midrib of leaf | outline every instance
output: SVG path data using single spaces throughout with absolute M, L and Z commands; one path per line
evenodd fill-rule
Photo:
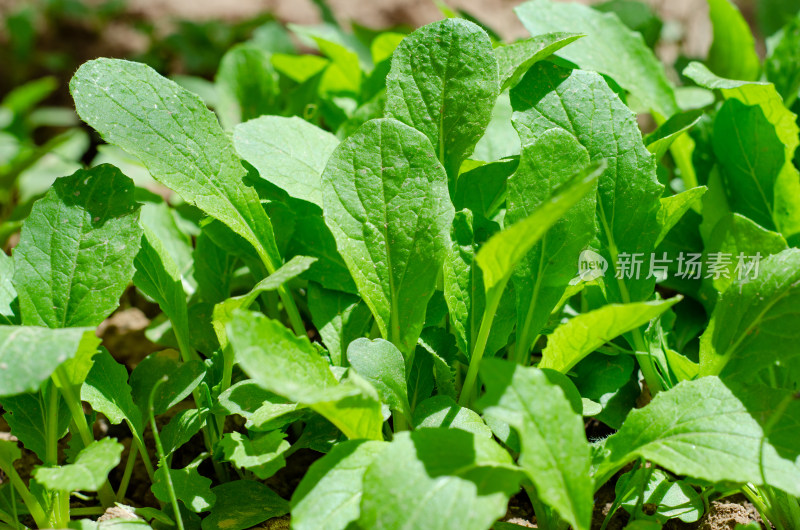
M 247 235 L 242 234 L 253 246 L 270 274 L 275 271 L 275 265 L 264 248 L 260 240 L 253 231 L 240 211 L 231 201 L 224 189 L 219 187 L 213 178 L 209 177 L 197 164 L 180 149 L 176 149 L 183 161 L 198 174 L 202 177 L 203 185 L 207 185 L 217 192 L 218 196 L 222 198 L 236 215 Z M 158 130 L 150 126 L 148 122 L 130 111 L 118 101 L 103 87 L 94 83 L 110 100 L 127 114 L 153 132 L 168 144 L 176 145 Z M 185 134 L 188 139 L 193 137 L 187 134 L 184 126 L 177 121 L 173 113 L 167 110 L 168 106 L 164 102 L 156 87 L 151 84 L 147 83 L 157 95 L 165 110 Z M 203 153 L 204 159 L 209 162 L 204 149 L 200 148 L 199 151 Z M 182 107 L 186 109 L 182 99 L 176 96 Z M 221 163 L 220 171 L 225 170 L 224 163 Z
M 541 252 L 539 256 L 539 264 L 533 293 L 529 302 L 528 310 L 520 337 L 520 342 L 524 347 L 524 351 L 518 351 L 517 358 L 521 365 L 527 358 L 531 347 L 530 342 L 530 327 L 532 323 L 532 317 L 540 289 L 544 268 L 546 245 L 548 231 L 542 236 L 541 243 Z
M 744 158 L 747 165 L 747 172 L 752 179 L 756 186 L 766 207 L 770 217 L 774 223 L 774 218 L 772 206 L 769 202 L 761 185 L 756 176 L 756 172 L 751 163 L 749 157 L 745 155 Z M 734 132 L 740 149 L 743 154 L 747 152 L 743 144 L 739 129 L 738 127 L 734 127 Z M 755 142 L 759 142 L 757 138 Z M 757 151 L 757 144 L 756 149 Z

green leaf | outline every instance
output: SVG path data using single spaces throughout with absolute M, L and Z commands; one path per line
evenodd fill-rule
M 238 124 L 265 114 L 272 114 L 278 111 L 277 102 L 279 91 L 277 75 L 271 63 L 269 53 L 251 44 L 244 43 L 231 47 L 221 59 L 215 79 L 218 101 L 216 109 L 220 117 L 220 121 L 225 129 L 230 129 Z
M 141 243 L 141 248 L 135 259 L 136 272 L 133 277 L 133 281 L 137 288 L 157 303 L 162 311 L 170 321 L 182 351 L 186 348 L 189 355 L 189 339 L 190 335 L 189 328 L 188 305 L 182 279 L 180 272 L 163 244 L 154 233 L 146 228 Z
M 684 70 L 683 74 L 705 88 L 719 90 L 726 100 L 735 99 L 746 105 L 760 107 L 765 117 L 774 127 L 778 138 L 784 146 L 783 164 L 774 184 L 774 221 L 778 229 L 789 241 L 800 236 L 800 202 L 797 198 L 800 194 L 800 177 L 793 161 L 795 151 L 800 143 L 800 138 L 796 115 L 786 108 L 781 97 L 771 83 L 738 81 L 726 79 L 716 76 L 700 63 L 693 62 Z
M 155 415 L 159 415 L 165 412 L 186 398 L 203 380 L 206 374 L 205 364 L 199 360 L 195 360 L 185 363 L 178 361 L 176 351 L 165 350 L 150 355 L 141 361 L 132 372 L 129 381 L 134 402 L 139 408 L 143 418 L 149 417 L 148 402 L 151 391 L 155 384 L 164 377 L 168 378 L 166 382 L 160 385 L 154 396 L 153 405 Z
M 276 267 L 280 260 L 270 222 L 254 190 L 244 185 L 242 180 L 246 173 L 234 151 L 232 143 L 200 98 L 161 76 L 147 65 L 114 59 L 96 59 L 83 64 L 69 84 L 80 117 L 99 132 L 104 139 L 139 158 L 155 179 L 177 192 L 183 199 L 224 224 L 251 244 L 268 269 Z
M 327 161 L 339 142 L 335 136 L 298 117 L 263 116 L 235 127 L 234 142 L 238 153 L 258 170 L 261 177 L 284 190 L 292 197 L 311 202 L 322 208 L 322 188 L 320 180 Z
M 501 91 L 515 85 L 532 65 L 550 56 L 564 47 L 582 37 L 584 35 L 558 32 L 536 36 L 507 45 L 498 47 L 494 50 L 498 63 L 500 79 Z
M 585 436 L 582 417 L 574 411 L 561 388 L 550 381 L 543 371 L 532 367 L 525 368 L 509 362 L 496 359 L 485 359 L 481 367 L 481 376 L 488 390 L 478 403 L 485 413 L 513 426 L 519 434 L 521 445 L 519 464 L 536 487 L 536 492 L 543 503 L 557 511 L 562 518 L 578 530 L 588 530 L 591 522 L 593 502 L 593 488 L 589 475 L 590 461 L 590 448 Z
M 723 482 L 768 484 L 794 495 L 800 494 L 800 468 L 797 463 L 799 453 L 796 445 L 799 407 L 793 402 L 770 433 L 764 425 L 775 413 L 779 403 L 785 400 L 790 393 L 765 387 L 727 387 L 716 377 L 704 377 L 695 381 L 683 382 L 669 390 L 659 393 L 648 406 L 631 412 L 620 430 L 606 440 L 599 453 L 601 460 L 595 475 L 596 488 L 628 462 L 638 457 L 644 458 L 678 475 L 686 475 L 716 483 Z
M 72 491 L 97 491 L 106 482 L 109 472 L 119 464 L 123 446 L 114 439 L 110 438 L 104 438 L 99 441 L 95 441 L 79 452 L 74 463 L 62 466 L 52 467 L 39 467 L 34 470 L 33 474 L 37 481 L 49 490 Z
M 596 194 L 591 190 L 556 221 L 534 246 L 522 258 L 516 268 L 513 277 L 516 296 L 517 335 L 518 354 L 527 354 L 561 298 L 570 281 L 575 277 L 575 267 L 581 253 L 588 245 L 595 233 Z M 589 166 L 589 154 L 575 137 L 561 129 L 553 129 L 540 136 L 533 143 L 524 145 L 518 169 L 508 181 L 507 211 L 505 222 L 512 225 L 530 216 L 579 171 Z
M 719 375 L 727 380 L 750 381 L 756 373 L 771 366 L 796 366 L 800 357 L 800 349 L 794 339 L 800 331 L 800 314 L 797 309 L 796 298 L 800 292 L 800 250 L 788 249 L 760 261 L 756 278 L 745 276 L 741 279 L 736 279 L 720 297 L 711 316 L 708 327 L 702 336 L 700 352 L 701 375 Z
M 156 202 L 144 202 L 140 215 L 140 224 L 160 241 L 169 256 L 174 263 L 181 278 L 187 287 L 187 291 L 191 293 L 195 290 L 194 278 L 192 276 L 192 271 L 194 264 L 192 252 L 193 248 L 191 236 L 183 231 L 184 226 L 177 209 L 173 208 L 165 201 L 160 199 Z
M 207 413 L 193 408 L 179 411 L 160 432 L 160 436 L 165 455 L 168 456 L 175 452 L 180 447 L 189 442 L 192 437 L 200 431 L 205 424 Z
M 329 530 L 344 530 L 357 521 L 360 515 L 360 504 L 363 488 L 363 477 L 368 466 L 389 446 L 386 442 L 357 440 L 344 442 L 336 446 L 326 455 L 312 464 L 293 494 L 291 501 L 292 527 L 298 530 L 314 530 L 322 528 Z
M 252 380 L 246 380 L 238 382 L 221 394 L 218 399 L 219 406 L 229 414 L 237 414 L 246 419 L 245 427 L 253 431 L 266 431 L 281 427 L 286 424 L 290 423 L 306 412 L 305 408 L 264 389 Z
M 40 387 L 60 365 L 75 356 L 84 335 L 93 333 L 89 328 L 50 329 L 31 326 L 0 326 L 0 396 L 8 396 L 37 391 Z
M 170 469 L 166 467 L 159 467 L 156 471 L 151 489 L 156 498 L 165 503 L 170 502 L 170 496 L 166 480 L 166 473 L 169 473 L 176 497 L 188 508 L 195 512 L 201 512 L 208 511 L 216 502 L 216 496 L 211 487 L 212 481 L 198 473 L 198 468 L 203 459 L 198 459 L 181 469 Z
M 0 255 L 0 325 L 10 325 L 18 323 L 18 317 L 15 315 L 14 308 L 16 304 L 17 294 L 14 288 L 12 280 L 14 272 L 14 260 L 3 252 Z
M 462 161 L 470 155 L 489 122 L 494 105 L 499 93 L 498 67 L 488 35 L 478 26 L 464 19 L 445 19 L 420 28 L 404 39 L 394 52 L 390 71 L 387 77 L 387 90 L 386 115 L 399 120 L 419 130 L 428 137 L 453 186 L 457 177 Z
M 357 296 L 342 292 L 325 289 L 314 283 L 310 283 L 308 291 L 308 304 L 313 324 L 317 329 L 334 365 L 341 366 L 346 360 L 345 354 L 348 345 L 354 340 L 367 334 L 372 320 L 372 315 L 367 305 Z
M 542 352 L 542 360 L 538 368 L 549 368 L 565 373 L 572 369 L 578 362 L 604 344 L 621 335 L 640 327 L 657 318 L 681 299 L 680 295 L 670 299 L 624 304 L 609 304 L 592 311 L 578 315 L 559 326 L 548 338 L 547 345 Z
M 760 60 L 756 52 L 754 39 L 747 22 L 738 9 L 730 0 L 708 0 L 709 14 L 713 29 L 713 41 L 706 61 L 709 68 L 719 76 L 748 81 L 752 81 L 758 78 L 760 70 Z
M 559 55 L 587 70 L 593 70 L 611 77 L 623 88 L 634 95 L 648 108 L 667 118 L 678 110 L 673 90 L 662 65 L 653 52 L 645 43 L 640 34 L 626 27 L 614 13 L 602 13 L 591 8 L 577 3 L 563 3 L 546 0 L 534 0 L 515 7 L 515 12 L 529 32 L 534 35 L 550 32 L 567 31 L 586 35 L 560 51 Z
M 372 463 L 364 474 L 359 525 L 365 528 L 414 528 L 422 530 L 464 528 L 489 528 L 493 522 L 505 514 L 509 497 L 518 491 L 520 474 L 513 466 L 509 454 L 492 440 L 458 429 L 422 429 L 418 431 L 397 433 L 394 439 Z
M 442 428 L 459 429 L 470 432 L 479 437 L 492 438 L 492 432 L 477 413 L 468 408 L 460 407 L 452 398 L 442 395 L 437 395 L 427 399 L 418 405 L 414 412 L 413 429 L 428 428 Z
M 644 142 L 650 152 L 653 153 L 657 161 L 660 161 L 669 149 L 672 144 L 684 133 L 688 131 L 698 123 L 703 115 L 702 110 L 694 110 L 676 114 L 671 117 L 651 133 L 644 138 Z
M 223 528 L 227 530 L 245 530 L 261 523 L 268 519 L 286 514 L 289 510 L 289 503 L 283 499 L 262 483 L 248 480 L 240 480 L 222 484 L 211 489 L 216 496 L 216 501 L 209 515 L 202 522 L 202 530 L 217 530 Z
M 710 280 L 714 288 L 720 292 L 725 291 L 738 276 L 743 275 L 740 268 L 739 257 L 746 258 L 745 263 L 759 254 L 763 257 L 778 253 L 788 248 L 787 242 L 780 234 L 765 229 L 746 217 L 733 213 L 720 218 L 707 240 L 705 249 L 709 256 L 714 253 L 730 254 L 731 260 L 727 267 L 727 275 L 720 274 L 719 278 L 714 278 Z
M 453 202 L 456 210 L 468 209 L 476 216 L 488 219 L 493 218 L 504 202 L 507 194 L 507 180 L 518 168 L 520 161 L 516 158 L 506 158 L 482 165 L 474 169 L 462 173 L 459 177 L 453 197 Z M 509 114 L 506 118 L 512 133 L 518 140 L 518 136 L 510 125 L 510 102 L 509 105 Z
M 377 395 L 371 395 L 362 387 L 351 382 L 339 383 L 331 370 L 327 361 L 311 344 L 306 337 L 298 338 L 280 323 L 257 313 L 237 311 L 228 327 L 228 332 L 238 363 L 247 374 L 268 390 L 296 402 L 307 405 L 333 423 L 349 438 L 383 439 L 381 431 L 383 422 Z
M 775 184 L 784 164 L 783 157 L 784 146 L 776 134 L 774 126 L 768 121 L 760 107 L 745 105 L 735 98 L 725 102 L 717 113 L 714 122 L 713 142 L 714 152 L 718 161 L 724 187 L 731 209 L 748 217 L 769 230 L 776 230 L 777 216 L 773 210 L 775 203 Z
M 615 491 L 617 499 L 622 499 L 621 506 L 633 516 L 637 516 L 637 506 L 648 504 L 656 507 L 655 513 L 650 514 L 662 524 L 666 524 L 669 519 L 679 519 L 686 523 L 691 523 L 700 519 L 704 512 L 704 501 L 688 482 L 682 480 L 672 481 L 661 469 L 640 468 L 622 475 L 617 481 Z
M 246 294 L 228 298 L 215 305 L 213 312 L 212 324 L 220 344 L 223 349 L 227 346 L 228 340 L 225 328 L 232 318 L 235 311 L 249 308 L 262 293 L 279 289 L 282 285 L 295 278 L 310 268 L 317 259 L 306 256 L 296 256 L 290 260 L 258 283 Z
M 359 338 L 349 344 L 347 351 L 347 359 L 353 369 L 376 388 L 382 401 L 392 408 L 401 412 L 410 420 L 411 416 L 411 408 L 408 401 L 405 360 L 399 350 L 391 343 L 382 339 L 371 340 L 364 338 Z
M 517 265 L 550 228 L 557 221 L 573 206 L 585 196 L 594 190 L 600 173 L 605 169 L 605 164 L 602 162 L 589 165 L 586 169 L 576 172 L 558 189 L 556 193 L 540 205 L 533 213 L 490 238 L 480 249 L 475 256 L 475 261 L 483 272 L 484 287 L 487 294 L 496 289 L 502 289 L 508 281 Z
M 138 207 L 134 201 L 133 182 L 113 166 L 101 165 L 57 180 L 44 198 L 36 202 L 23 227 L 19 243 L 14 250 L 14 286 L 18 294 L 23 324 L 60 328 L 64 327 L 97 326 L 118 306 L 120 297 L 133 275 L 133 259 L 139 248 L 141 229 L 138 225 Z
M 264 480 L 272 476 L 286 464 L 283 455 L 291 445 L 285 440 L 286 434 L 280 431 L 273 431 L 252 439 L 236 432 L 226 434 L 219 443 L 219 449 L 223 456 L 223 460 L 230 462 L 236 466 L 250 471 L 258 478 Z
M 103 348 L 99 354 L 94 356 L 94 363 L 85 382 L 81 388 L 80 395 L 82 400 L 90 404 L 93 410 L 103 414 L 111 424 L 117 425 L 124 421 L 128 423 L 132 431 L 141 437 L 143 431 L 142 414 L 133 402 L 132 391 L 128 383 L 128 373 L 124 365 L 117 363 L 108 351 Z
M 47 404 L 42 393 L 37 392 L 2 398 L 2 405 L 5 412 L 3 418 L 8 424 L 12 434 L 20 440 L 27 449 L 34 452 L 41 461 L 45 461 L 47 456 L 48 425 Z M 70 424 L 71 418 L 70 410 L 64 400 L 60 400 L 57 413 L 57 422 L 55 436 L 59 439 L 65 435 Z
M 772 82 L 783 99 L 787 107 L 791 107 L 797 97 L 800 90 L 800 16 L 796 16 L 778 32 L 767 39 L 767 48 L 768 52 L 764 66 L 765 73 L 768 81 Z
M 524 145 L 558 129 L 575 137 L 587 150 L 592 161 L 607 160 L 607 165 L 599 179 L 597 200 L 599 232 L 598 237 L 603 247 L 602 254 L 609 264 L 605 277 L 609 300 L 615 302 L 641 301 L 650 297 L 655 280 L 644 274 L 615 279 L 618 257 L 622 254 L 651 254 L 660 231 L 658 214 L 663 187 L 657 180 L 655 159 L 645 148 L 634 114 L 620 100 L 599 74 L 578 70 L 570 70 L 541 62 L 533 67 L 511 93 L 512 106 L 515 110 L 514 122 Z M 540 4 L 547 11 L 556 8 L 547 4 Z M 559 4 L 588 10 L 585 6 Z M 589 37 L 578 41 L 573 45 L 584 44 Z
M 658 212 L 658 221 L 661 226 L 660 232 L 656 242 L 656 246 L 660 245 L 668 233 L 678 222 L 689 209 L 693 207 L 698 200 L 700 200 L 708 189 L 706 186 L 699 186 L 668 197 L 660 198 L 661 207 Z
M 614 429 L 619 429 L 630 410 L 634 407 L 635 403 L 641 392 L 637 377 L 633 377 L 636 366 L 633 356 L 621 355 L 612 356 L 596 353 L 588 356 L 574 367 L 574 382 L 581 398 L 592 400 L 600 406 L 601 410 L 590 414 L 584 409 L 583 415 L 590 415 Z M 675 370 L 675 365 L 670 362 L 670 368 Z
M 373 313 L 383 337 L 396 345 L 401 352 L 409 352 L 414 346 L 421 331 L 427 304 L 434 291 L 437 275 L 449 243 L 448 230 L 454 214 L 448 193 L 446 176 L 427 139 L 419 132 L 395 120 L 381 119 L 368 122 L 336 148 L 323 174 L 323 192 L 325 218 L 362 297 Z

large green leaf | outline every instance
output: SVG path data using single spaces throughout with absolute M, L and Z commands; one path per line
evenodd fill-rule
M 394 439 L 371 464 L 364 475 L 359 523 L 363 528 L 413 528 L 423 530 L 460 528 L 487 529 L 506 512 L 508 498 L 519 489 L 520 473 L 514 469 L 509 454 L 494 441 L 459 429 L 431 429 L 397 433 Z
M 434 290 L 438 273 L 449 243 L 449 227 L 454 214 L 448 193 L 446 176 L 434 153 L 430 143 L 421 133 L 395 120 L 383 119 L 369 121 L 337 147 L 330 159 L 323 175 L 323 193 L 325 218 L 362 297 L 371 309 L 384 338 L 391 341 L 403 352 L 408 352 L 413 348 L 422 329 L 427 304 Z
M 775 230 L 778 215 L 774 212 L 775 196 L 775 184 L 784 164 L 783 154 L 784 146 L 776 134 L 774 126 L 768 121 L 760 107 L 745 105 L 737 99 L 730 99 L 724 103 L 717 113 L 714 122 L 713 141 L 714 153 L 719 164 L 721 177 L 731 210 L 743 214 L 767 229 Z
M 528 353 L 541 329 L 546 325 L 551 313 L 559 302 L 569 282 L 574 278 L 580 254 L 594 237 L 595 231 L 596 194 L 590 191 L 552 225 L 537 244 L 522 258 L 513 275 L 517 307 L 517 347 L 519 357 Z M 573 174 L 589 165 L 589 154 L 573 135 L 561 129 L 552 129 L 524 146 L 519 167 L 508 181 L 508 189 L 506 223 L 513 224 L 531 215 L 557 191 Z
M 360 504 L 363 488 L 363 477 L 368 466 L 381 455 L 388 445 L 384 442 L 359 440 L 340 443 L 310 467 L 292 496 L 291 502 L 292 526 L 298 530 L 314 530 L 322 528 L 329 530 L 344 530 L 357 521 L 360 515 Z
M 800 334 L 800 311 L 796 302 L 800 289 L 800 250 L 788 249 L 760 261 L 754 278 L 748 275 L 734 281 L 722 295 L 716 305 L 707 329 L 701 338 L 701 375 L 719 375 L 724 378 L 745 381 L 752 380 L 755 373 L 771 366 L 781 365 L 786 367 L 797 366 L 800 361 L 800 349 L 795 341 Z
M 751 483 L 776 487 L 794 495 L 800 494 L 800 454 L 796 441 L 800 433 L 800 402 L 791 403 L 777 425 L 770 430 L 768 424 L 780 404 L 792 396 L 789 392 L 762 387 L 728 387 L 716 377 L 704 377 L 694 381 L 680 383 L 675 387 L 656 396 L 648 406 L 631 412 L 620 430 L 605 441 L 604 445 L 598 449 L 595 487 L 599 488 L 614 472 L 636 457 L 642 457 L 678 475 L 686 475 L 716 483 L 722 482 Z
M 23 324 L 59 328 L 64 327 L 97 326 L 118 306 L 120 297 L 133 275 L 133 259 L 138 250 L 141 230 L 137 222 L 139 213 L 134 197 L 134 183 L 113 166 L 103 165 L 87 170 L 80 170 L 68 177 L 58 179 L 43 199 L 37 201 L 23 227 L 20 241 L 14 252 L 14 286 L 18 294 Z
M 335 377 L 328 362 L 311 344 L 306 337 L 298 338 L 280 323 L 257 313 L 237 311 L 228 327 L 228 334 L 238 363 L 247 374 L 268 390 L 296 402 L 308 405 L 335 425 L 349 438 L 382 439 L 381 429 L 383 422 L 379 401 L 374 390 L 365 388 L 349 381 L 341 383 Z
M 255 191 L 242 182 L 246 172 L 236 155 L 231 141 L 223 131 L 214 115 L 198 97 L 163 77 L 147 65 L 116 59 L 97 59 L 82 64 L 69 84 L 79 116 L 102 135 L 106 141 L 120 147 L 140 159 L 155 179 L 174 190 L 185 200 L 225 224 L 252 245 L 266 266 L 273 269 L 281 262 L 271 225 Z
M 587 355 L 618 336 L 645 325 L 651 320 L 658 317 L 680 300 L 680 295 L 668 300 L 658 300 L 625 304 L 609 304 L 592 311 L 578 315 L 558 327 L 548 338 L 548 342 L 542 353 L 542 360 L 538 368 L 547 368 L 566 373 Z
M 525 27 L 533 35 L 551 32 L 565 31 L 584 34 L 585 36 L 561 50 L 558 54 L 583 68 L 596 71 L 609 76 L 625 89 L 633 94 L 648 108 L 667 118 L 678 110 L 673 90 L 662 65 L 653 52 L 645 43 L 641 35 L 625 26 L 616 14 L 600 12 L 578 3 L 564 3 L 547 0 L 534 0 L 518 6 L 515 11 Z
M 234 142 L 238 153 L 258 170 L 261 177 L 284 190 L 293 197 L 311 202 L 322 208 L 322 192 L 320 179 L 328 159 L 339 142 L 335 136 L 298 117 L 263 116 L 237 126 L 234 132 Z
M 657 180 L 655 159 L 645 147 L 634 115 L 618 98 L 599 74 L 578 70 L 570 70 L 540 62 L 533 67 L 511 93 L 512 106 L 515 110 L 514 123 L 524 144 L 532 142 L 559 129 L 577 139 L 587 150 L 592 161 L 606 160 L 608 165 L 598 181 L 597 213 L 602 253 L 609 265 L 605 276 L 609 299 L 615 302 L 642 301 L 651 295 L 655 279 L 645 274 L 615 276 L 619 256 L 637 254 L 650 256 L 660 232 L 658 215 L 663 187 Z M 584 43 L 589 38 L 580 40 L 573 44 Z
M 36 391 L 62 363 L 75 356 L 85 333 L 91 333 L 89 328 L 50 329 L 31 326 L 0 326 L 0 396 L 7 396 Z
M 578 530 L 588 530 L 591 522 L 593 501 L 593 490 L 589 472 L 591 462 L 589 445 L 584 434 L 583 420 L 573 409 L 561 388 L 550 381 L 543 371 L 532 367 L 524 367 L 497 359 L 486 359 L 481 366 L 481 375 L 488 391 L 478 403 L 487 416 L 493 416 L 514 427 L 519 434 L 521 445 L 519 464 L 536 487 L 536 492 L 541 501 L 557 511 L 562 518 Z
M 760 69 L 760 60 L 756 52 L 754 39 L 747 22 L 734 3 L 729 0 L 708 0 L 709 14 L 713 29 L 713 41 L 706 61 L 710 69 L 720 76 L 735 79 L 750 81 L 757 79 Z
M 38 482 L 50 490 L 73 491 L 97 491 L 106 482 L 109 472 L 119 464 L 123 449 L 122 445 L 112 438 L 105 438 L 93 442 L 78 453 L 74 463 L 62 466 L 52 467 L 39 467 L 35 469 L 33 474 Z
M 791 107 L 797 97 L 800 90 L 800 16 L 796 16 L 778 32 L 767 39 L 767 46 L 768 54 L 765 60 L 764 68 L 767 79 L 775 85 L 776 89 L 786 103 L 786 107 Z
M 716 76 L 700 63 L 693 62 L 684 70 L 684 74 L 705 88 L 719 90 L 726 100 L 736 99 L 748 106 L 759 106 L 765 118 L 775 127 L 775 133 L 784 147 L 781 169 L 774 182 L 774 202 L 773 207 L 774 221 L 779 231 L 789 240 L 800 237 L 800 177 L 793 161 L 794 154 L 800 142 L 800 138 L 796 115 L 786 108 L 781 97 L 771 83 L 730 80 Z M 735 144 L 728 144 L 728 148 L 736 148 Z
M 455 183 L 462 161 L 470 155 L 490 120 L 493 107 L 499 94 L 498 67 L 489 37 L 483 29 L 468 20 L 449 18 L 424 26 L 405 38 L 395 50 L 387 80 L 386 114 L 416 128 L 426 136 L 434 147 L 436 155 L 449 175 L 451 184 Z

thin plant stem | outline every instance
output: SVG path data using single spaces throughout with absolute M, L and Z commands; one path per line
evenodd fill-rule
M 478 372 L 498 305 L 505 287 L 506 281 L 492 289 L 488 297 L 477 338 L 472 353 L 468 369 L 459 399 L 459 405 L 467 407 L 471 404 L 473 389 L 477 379 Z
M 148 409 L 151 427 L 159 460 L 159 469 L 164 468 L 165 483 L 173 510 L 175 518 L 176 524 L 178 530 L 184 530 L 184 526 L 180 512 L 180 508 L 177 499 L 169 470 L 165 453 L 159 435 L 155 418 L 153 401 L 155 393 L 160 386 L 169 379 L 166 375 L 157 381 L 151 390 L 148 400 Z

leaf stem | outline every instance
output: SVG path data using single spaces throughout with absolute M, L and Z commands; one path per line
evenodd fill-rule
M 184 526 L 181 515 L 170 472 L 158 431 L 154 413 L 154 396 L 158 388 L 169 379 L 166 375 L 157 381 L 151 390 L 148 400 L 148 410 L 150 419 L 150 423 L 159 460 L 159 469 L 164 468 L 165 481 L 178 530 L 184 530 Z
M 478 335 L 475 342 L 468 369 L 459 399 L 459 404 L 463 407 L 468 407 L 471 403 L 473 388 L 476 382 L 479 368 L 485 349 L 496 311 L 507 282 L 506 280 L 494 287 L 487 296 L 487 301 L 484 311 Z
M 83 411 L 82 401 L 75 394 L 62 365 L 58 367 L 53 375 L 53 379 L 56 384 L 53 385 L 54 391 L 58 386 L 60 388 L 82 442 L 85 447 L 89 445 L 94 441 L 94 437 L 89 426 Z M 114 505 L 116 497 L 110 484 L 107 479 L 98 492 L 98 495 L 103 506 L 107 508 Z
M 13 462 L 8 461 L 0 457 L 0 468 L 6 475 L 14 488 L 19 494 L 28 510 L 39 528 L 46 528 L 48 525 L 47 517 L 42 506 L 30 492 L 20 477 L 13 465 Z

